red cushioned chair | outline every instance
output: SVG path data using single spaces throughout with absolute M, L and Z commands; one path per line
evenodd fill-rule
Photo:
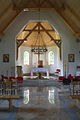
M 10 79 L 8 80 L 14 80 L 16 78 L 12 76 L 8 78 Z
M 64 83 L 63 82 L 63 80 L 66 78 L 63 76 L 59 76 L 59 78 L 58 82 Z
M 79 78 L 80 80 L 80 76 L 75 76 L 75 78 Z
M 58 74 L 62 71 L 60 69 L 56 69 L 56 72 L 53 73 L 56 75 L 60 75 Z
M 9 76 L 9 80 L 13 83 L 14 86 L 16 83 L 17 82 L 15 77 L 11 76 L 10 78 Z
M 75 76 L 75 79 L 72 81 L 80 81 L 80 76 Z
M 70 74 L 69 74 L 67 78 L 71 80 L 75 79 L 75 77 Z
M 23 77 L 16 77 L 17 81 L 17 83 L 23 83 Z
M 2 80 L 3 82 L 7 82 L 8 81 L 8 77 L 4 76 L 2 76 Z

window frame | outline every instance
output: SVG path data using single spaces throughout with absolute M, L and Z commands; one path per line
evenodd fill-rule
M 51 59 L 50 55 L 52 52 L 54 56 L 54 52 L 51 50 L 50 52 L 49 50 L 48 57 L 48 61 L 49 59 L 48 64 L 50 65 L 54 65 L 54 58 L 52 63 L 51 64 Z
M 23 58 L 23 64 L 25 65 L 29 65 L 29 52 L 28 51 L 24 51 Z M 28 61 L 27 59 L 25 63 L 25 60 L 27 57 Z M 26 58 L 25 57 L 26 55 Z

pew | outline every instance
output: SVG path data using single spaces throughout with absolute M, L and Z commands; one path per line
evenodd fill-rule
M 20 99 L 20 96 L 16 95 L 0 95 L 0 100 L 8 100 L 9 104 L 9 111 L 12 111 L 12 107 L 13 109 L 12 104 L 12 100 L 15 99 Z

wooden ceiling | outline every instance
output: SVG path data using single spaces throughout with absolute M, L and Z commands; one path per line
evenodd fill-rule
M 62 17 L 65 22 L 70 28 L 72 31 L 75 37 L 76 36 L 78 38 L 80 38 L 80 0 L 0 0 L 0 34 L 3 35 L 4 35 L 4 31 L 8 26 L 16 17 L 22 10 L 27 9 L 27 11 L 32 10 L 54 10 Z
M 61 39 L 59 35 L 51 25 L 50 25 L 46 22 L 32 22 L 30 23 L 29 23 L 17 37 L 18 47 L 22 45 L 22 46 L 35 47 L 45 47 L 46 45 L 46 47 L 58 45 L 56 46 L 60 47 L 61 41 Z

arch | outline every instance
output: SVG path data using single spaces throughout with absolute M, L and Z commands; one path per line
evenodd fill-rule
M 61 49 L 62 53 L 62 61 L 60 62 L 60 66 L 62 67 L 60 67 L 64 72 L 62 72 L 62 76 L 63 74 L 64 73 L 65 73 L 65 68 L 63 67 L 65 63 L 66 64 L 67 63 L 66 59 L 68 54 L 72 52 L 73 53 L 74 51 L 75 55 L 76 53 L 75 49 L 73 52 L 73 49 L 76 48 L 75 40 L 76 40 L 71 31 L 65 23 L 63 22 L 61 17 L 54 11 L 40 11 L 40 20 L 48 21 L 48 23 L 55 27 L 56 31 L 57 30 L 61 37 L 63 41 L 62 44 L 61 48 L 63 49 Z M 16 66 L 17 61 L 16 60 L 16 40 L 15 42 L 16 37 L 23 27 L 24 26 L 31 20 L 32 21 L 38 21 L 39 19 L 39 12 L 29 11 L 27 12 L 21 12 L 14 21 L 13 24 L 9 25 L 8 29 L 5 32 L 6 35 L 2 38 L 2 42 L 0 46 L 0 50 L 4 49 L 3 48 L 3 46 L 2 46 L 4 43 L 5 42 L 5 48 L 6 48 L 5 50 L 10 53 L 10 59 L 11 57 L 9 68 L 13 66 Z M 69 67 L 68 71 L 72 71 L 71 73 L 74 74 L 76 70 L 75 63 L 76 62 L 74 62 L 71 67 Z M 5 74 L 6 69 L 7 71 L 7 64 L 5 65 L 6 64 L 2 64 L 1 67 L 3 68 L 2 70 Z M 75 68 L 74 67 L 73 72 L 72 70 L 73 65 Z M 8 40 L 8 42 L 6 42 L 7 38 Z M 15 55 L 14 53 L 15 50 Z M 13 45 L 13 49 L 12 47 Z M 65 49 L 66 48 L 68 49 Z M 15 70 L 16 72 L 16 69 Z

